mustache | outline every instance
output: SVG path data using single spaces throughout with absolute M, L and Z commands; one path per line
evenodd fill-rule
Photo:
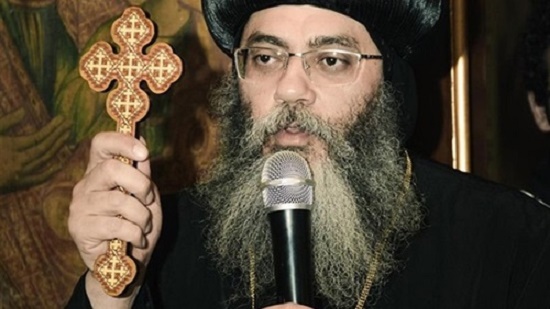
M 266 116 L 255 121 L 253 121 L 251 129 L 246 134 L 246 139 L 253 144 L 260 146 L 271 136 L 282 130 L 291 126 L 311 135 L 314 135 L 328 143 L 334 139 L 343 140 L 343 133 L 334 126 L 317 116 L 301 105 L 292 105 L 284 103 L 279 105 L 271 112 Z

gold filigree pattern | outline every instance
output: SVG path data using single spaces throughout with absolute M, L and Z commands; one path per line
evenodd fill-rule
M 99 42 L 93 45 L 87 53 L 81 58 L 79 68 L 81 76 L 88 81 L 89 87 L 98 92 L 107 90 L 113 81 L 117 81 L 115 88 L 108 95 L 106 108 L 108 113 L 117 123 L 117 131 L 129 135 L 135 136 L 135 124 L 145 116 L 149 109 L 149 99 L 146 93 L 140 88 L 140 82 L 145 81 L 151 90 L 156 94 L 164 92 L 179 78 L 183 71 L 183 66 L 181 61 L 173 52 L 171 47 L 164 43 L 157 43 L 152 46 L 148 54 L 142 53 L 145 46 L 151 42 L 154 36 L 154 26 L 139 7 L 130 7 L 125 10 L 120 18 L 113 23 L 111 30 L 111 36 L 120 49 L 119 53 L 115 54 L 111 46 L 105 42 Z M 135 262 L 126 255 L 127 244 L 119 239 L 112 239 L 109 244 L 109 251 L 105 254 L 99 256 L 94 267 L 94 275 L 101 284 L 104 290 L 109 296 L 119 296 L 132 281 L 136 273 Z M 120 156 L 115 158 L 126 164 L 133 164 L 132 160 Z M 122 188 L 117 188 L 123 192 L 128 193 Z

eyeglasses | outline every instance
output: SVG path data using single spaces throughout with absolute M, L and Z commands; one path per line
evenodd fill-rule
M 241 79 L 257 82 L 265 82 L 279 79 L 288 66 L 289 58 L 293 56 L 302 58 L 302 64 L 311 82 L 323 86 L 340 85 L 350 83 L 356 79 L 360 62 L 363 58 L 369 60 L 374 59 L 378 60 L 382 59 L 382 55 L 367 55 L 339 49 L 319 49 L 301 53 L 290 53 L 283 49 L 262 47 L 247 47 L 245 48 L 239 48 L 234 51 L 234 59 L 238 74 Z

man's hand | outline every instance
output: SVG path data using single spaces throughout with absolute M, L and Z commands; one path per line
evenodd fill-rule
M 17 125 L 23 120 L 25 113 L 22 108 L 0 117 L 0 145 L 2 149 L 0 152 L 0 193 L 6 193 L 39 184 L 45 181 L 58 171 L 63 167 L 62 162 L 56 160 L 55 156 L 65 144 L 69 136 L 71 124 L 60 116 L 56 117 L 45 126 L 36 132 L 30 135 L 14 137 L 4 134 L 11 128 Z
M 150 178 L 151 173 L 147 150 L 144 144 L 132 137 L 119 133 L 111 132 L 99 134 L 92 140 L 89 163 L 83 179 L 77 183 L 73 191 L 73 198 L 70 206 L 69 231 L 75 242 L 82 258 L 87 267 L 92 270 L 97 257 L 107 251 L 109 240 L 117 238 L 131 244 L 132 249 L 129 253 L 137 262 L 147 266 L 160 232 L 162 219 L 158 190 Z M 109 296 L 102 291 L 98 281 L 93 278 L 89 271 L 86 283 L 86 289 L 91 302 L 94 307 L 105 308 L 128 307 L 139 289 L 134 289 L 131 296 L 115 298 Z M 116 156 L 122 156 L 136 162 L 137 169 L 114 158 Z M 123 187 L 128 194 L 122 192 L 118 187 Z

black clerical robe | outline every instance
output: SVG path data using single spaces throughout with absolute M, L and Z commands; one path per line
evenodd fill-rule
M 550 308 L 550 209 L 514 189 L 495 184 L 423 159 L 413 158 L 413 175 L 417 190 L 423 199 L 426 208 L 425 227 L 409 239 L 408 244 L 399 251 L 398 256 L 402 264 L 401 269 L 393 273 L 381 290 L 381 294 L 376 303 L 368 308 L 484 308 Z M 165 225 L 148 272 L 146 283 L 135 302 L 135 308 L 228 308 L 225 301 L 233 293 L 229 278 L 222 278 L 213 265 L 204 248 L 204 211 L 199 202 L 183 192 L 177 197 L 166 197 L 163 206 Z M 77 286 L 68 308 L 89 307 L 82 279 Z M 258 306 L 273 304 L 273 295 L 259 295 Z M 246 300 L 229 308 L 252 308 Z M 327 307 L 320 302 L 316 307 L 321 308 Z
M 532 194 L 534 194 L 536 198 L 540 199 L 544 204 L 550 205 L 550 156 L 549 156 L 537 164 L 536 168 L 533 171 L 532 177 L 530 181 L 529 188 Z

